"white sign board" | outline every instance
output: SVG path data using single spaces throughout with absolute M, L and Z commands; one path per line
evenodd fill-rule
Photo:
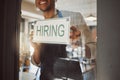
M 37 23 L 35 25 L 34 30 L 34 34 L 33 41 L 39 43 L 47 43 L 62 44 L 68 44 L 69 42 L 70 28 L 70 18 L 69 17 L 65 17 L 65 18 L 50 19 L 49 20 L 37 21 Z

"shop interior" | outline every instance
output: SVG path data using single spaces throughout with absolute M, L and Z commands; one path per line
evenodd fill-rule
M 22 0 L 21 7 L 21 15 L 20 32 L 20 38 L 19 55 L 19 80 L 39 80 L 40 70 L 40 68 L 36 66 L 31 63 L 31 55 L 32 55 L 34 50 L 30 44 L 29 40 L 29 36 L 31 32 L 32 31 L 33 31 L 36 20 L 41 19 L 39 20 L 43 20 L 42 12 L 38 9 L 36 7 L 34 4 L 34 0 Z M 90 30 L 93 35 L 93 37 L 95 40 L 95 42 L 97 42 L 97 31 L 96 33 L 97 27 L 97 0 L 74 0 L 76 1 L 70 0 L 57 0 L 56 5 L 57 5 L 56 8 L 60 10 L 66 10 L 76 12 L 80 12 L 83 16 Z M 82 67 L 78 68 L 80 67 L 77 68 L 80 69 L 83 76 L 83 80 L 95 80 L 95 77 L 96 73 L 91 70 L 95 70 L 95 63 L 91 63 L 91 61 L 89 60 L 85 60 L 81 63 L 83 64 L 76 63 L 75 64 L 73 60 L 74 66 L 72 64 L 71 67 L 78 66 L 78 65 Z M 77 57 L 81 56 L 77 54 L 79 52 L 78 48 L 73 51 L 73 53 L 72 58 Z M 69 78 L 65 79 L 62 77 L 63 79 L 55 79 L 58 80 L 75 80 Z M 73 72 L 75 71 L 71 71 L 71 73 Z M 62 4 L 65 3 L 65 5 Z M 61 64 L 64 65 L 66 64 Z M 96 45 L 96 43 L 94 44 Z M 70 54 L 69 56 L 71 56 Z M 73 6 L 74 5 L 76 6 Z M 57 75 L 57 72 L 56 73 Z

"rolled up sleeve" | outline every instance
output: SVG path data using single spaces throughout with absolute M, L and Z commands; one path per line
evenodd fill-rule
M 38 64 L 35 62 L 33 56 L 31 56 L 31 63 L 36 66 L 40 67 L 40 63 Z

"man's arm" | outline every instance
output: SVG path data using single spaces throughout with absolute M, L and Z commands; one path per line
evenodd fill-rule
M 40 49 L 41 45 L 38 43 L 32 42 L 33 38 L 33 31 L 30 35 L 30 43 L 31 45 L 34 49 L 33 55 L 31 57 L 31 61 L 34 65 L 39 66 L 40 66 Z
M 39 49 L 35 49 L 34 47 L 34 51 L 32 57 L 31 55 L 31 60 L 32 64 L 37 65 L 35 66 L 40 66 L 40 53 Z

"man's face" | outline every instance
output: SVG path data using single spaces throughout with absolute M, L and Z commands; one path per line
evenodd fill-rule
M 51 9 L 55 7 L 55 0 L 35 0 L 35 3 L 38 8 L 43 11 L 46 11 Z

